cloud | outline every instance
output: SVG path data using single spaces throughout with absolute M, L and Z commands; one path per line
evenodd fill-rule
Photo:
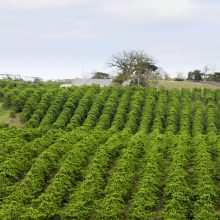
M 100 9 L 100 12 L 104 11 L 109 14 L 129 18 L 135 19 L 135 15 L 142 18 L 155 17 L 169 17 L 186 15 L 190 13 L 195 10 L 198 3 L 191 0 L 110 0 L 112 1 L 105 0 L 101 1 L 97 0 L 4 0 L 0 0 L 0 8 L 9 9 L 50 9 L 62 7 L 69 7 L 78 6 L 82 9 L 89 9 L 83 7 L 84 5 L 91 6 L 90 10 L 95 10 Z
M 101 35 L 92 31 L 84 29 L 75 29 L 71 30 L 61 31 L 56 31 L 48 32 L 43 34 L 39 34 L 38 37 L 43 39 L 56 40 L 79 40 L 77 41 L 86 40 L 91 40 L 100 39 L 101 37 Z
M 216 0 L 96 0 L 0 0 L 0 41 L 2 65 L 2 70 L 9 71 L 14 70 L 24 72 L 44 72 L 47 67 L 47 72 L 70 72 L 73 70 L 79 73 L 81 72 L 81 62 L 87 62 L 86 71 L 99 68 L 100 71 L 109 71 L 102 68 L 101 66 L 110 55 L 118 51 L 125 49 L 142 49 L 151 54 L 166 71 L 170 72 L 180 70 L 187 71 L 197 66 L 202 66 L 203 64 L 215 62 L 218 67 L 220 67 L 219 59 L 220 55 L 219 49 L 220 43 L 220 21 L 219 17 L 220 3 Z M 30 64 L 30 69 L 25 68 Z M 48 59 L 52 59 L 51 63 Z
M 0 35 L 1 33 L 0 39 L 13 39 L 16 35 L 15 41 L 27 39 L 29 43 L 33 40 L 75 40 L 77 41 L 94 40 L 102 38 L 103 34 L 93 27 L 93 23 L 89 21 L 78 19 L 74 17 L 70 18 L 66 20 L 62 17 L 58 16 L 58 17 L 53 16 L 52 20 L 49 16 L 47 16 L 36 19 L 36 14 L 32 13 L 35 15 L 32 17 L 27 16 L 16 18 L 13 17 L 13 22 L 4 21 L 0 30 Z
M 118 17 L 131 21 L 147 21 L 151 22 L 153 18 L 153 20 L 160 20 L 164 18 L 183 18 L 187 19 L 187 15 L 192 15 L 200 11 L 199 5 L 190 0 L 134 0 L 112 0 L 105 4 L 103 10 L 107 13 L 118 19 Z
M 36 9 L 34 10 L 41 9 L 47 9 L 63 7 L 68 6 L 73 6 L 80 5 L 86 2 L 89 2 L 86 0 L 4 0 L 6 1 L 2 0 L 0 2 L 0 8 L 7 9 L 23 10 Z
M 70 28 L 61 28 L 57 30 L 47 30 L 43 33 L 38 34 L 37 37 L 44 39 L 55 40 L 75 40 L 79 41 L 86 40 L 92 40 L 99 39 L 103 36 L 102 35 L 94 30 L 91 29 L 90 24 L 91 23 L 87 23 L 80 21 L 75 21 L 74 23 L 74 27 Z

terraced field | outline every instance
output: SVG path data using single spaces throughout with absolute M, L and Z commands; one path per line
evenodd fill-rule
M 25 126 L 20 128 L 0 126 L 0 219 L 121 219 L 220 219 L 220 141 L 219 137 L 220 123 L 220 90 L 203 89 L 183 90 L 174 89 L 170 90 L 138 87 L 109 87 L 87 86 L 67 88 L 49 87 L 42 85 L 17 84 L 0 82 L 1 105 L 9 109 L 16 114 L 19 113 Z

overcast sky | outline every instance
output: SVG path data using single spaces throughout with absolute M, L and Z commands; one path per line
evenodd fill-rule
M 143 50 L 154 58 L 159 66 L 163 68 L 173 76 L 178 72 L 186 73 L 190 70 L 197 68 L 202 69 L 204 65 L 216 66 L 216 70 L 220 70 L 220 1 L 216 0 L 0 0 L 0 73 L 18 73 L 23 75 L 38 76 L 48 79 L 81 77 L 94 71 L 110 72 L 114 71 L 106 65 L 107 61 L 112 54 L 125 50 Z

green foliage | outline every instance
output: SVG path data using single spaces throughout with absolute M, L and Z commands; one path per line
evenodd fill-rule
M 27 126 L 30 127 L 35 128 L 39 126 L 41 121 L 46 113 L 51 103 L 54 98 L 55 94 L 59 91 L 56 89 L 48 89 L 46 93 L 45 92 L 41 99 L 36 109 L 32 115 L 32 116 L 28 122 L 27 121 Z
M 57 119 L 53 125 L 51 126 L 54 128 L 60 128 L 64 129 L 69 121 L 78 105 L 79 102 L 85 92 L 87 88 L 85 87 L 81 87 L 83 88 L 75 88 L 75 90 L 70 94 L 68 99 L 64 106 L 63 107 L 62 111 L 59 115 Z
M 164 195 L 166 199 L 165 207 L 163 213 L 165 219 L 183 219 L 187 217 L 190 207 L 190 201 L 191 191 L 187 181 L 188 179 L 187 167 L 189 159 L 188 154 L 189 156 L 189 138 L 183 135 L 176 138 L 178 138 L 176 147 L 172 149 L 171 162 L 167 174 L 165 182 L 165 190 L 164 188 L 165 193 Z
M 204 80 L 203 79 L 204 73 L 203 73 L 199 70 L 195 70 L 193 71 L 192 71 L 188 73 L 188 77 L 187 80 L 200 81 Z
M 103 109 L 107 99 L 111 92 L 112 87 L 104 87 L 101 91 L 96 97 L 92 106 L 91 107 L 90 111 L 88 112 L 87 116 L 82 125 L 82 129 L 90 130 L 91 129 L 95 126 L 98 121 Z
M 37 89 L 32 93 L 30 97 L 25 104 L 23 109 L 22 112 L 22 118 L 24 121 L 28 121 L 29 120 L 36 109 L 42 97 L 42 96 L 45 91 L 44 89 L 40 88 L 38 89 Z
M 158 74 L 155 72 L 158 68 L 155 64 L 153 59 L 145 53 L 142 51 L 130 50 L 132 51 L 124 51 L 118 54 L 112 55 L 108 63 L 110 67 L 112 67 L 116 68 L 118 72 L 116 76 L 113 78 L 113 82 L 117 82 L 120 84 L 129 79 L 132 79 L 134 85 L 146 85 L 150 79 L 151 76 L 155 76 Z M 138 80 L 135 79 L 134 75 L 137 75 Z
M 195 217 L 195 219 L 217 219 L 216 211 L 215 210 L 215 201 L 217 196 L 216 192 L 216 188 L 212 180 L 212 171 L 211 173 L 212 165 L 211 156 L 209 152 L 208 151 L 206 143 L 204 141 L 203 137 L 199 136 L 194 139 L 194 142 L 195 146 L 196 144 L 194 161 L 195 165 L 195 170 L 194 174 L 195 182 L 196 184 L 194 193 L 195 199 L 195 201 L 193 205 L 193 214 Z
M 115 167 L 114 172 L 109 178 L 106 186 L 104 190 L 104 197 L 97 202 L 97 208 L 95 218 L 98 219 L 124 219 L 124 208 L 126 199 L 129 197 L 129 193 L 132 189 L 133 181 L 138 160 L 134 159 L 139 157 L 141 152 L 141 148 L 143 145 L 143 138 L 139 135 L 134 135 L 131 139 L 127 148 L 123 149 L 120 157 L 117 161 Z
M 110 74 L 101 72 L 96 72 L 92 74 L 94 75 L 90 78 L 93 79 L 110 79 L 110 77 L 111 79 Z
M 119 104 L 120 101 L 121 103 L 121 96 L 124 91 L 121 87 L 115 87 L 111 89 L 113 90 L 112 92 L 105 104 L 104 108 L 98 121 L 95 127 L 95 130 L 105 130 L 111 127 L 111 123 L 113 120 L 114 116 L 117 112 L 117 108 Z
M 51 103 L 51 104 L 48 109 L 42 120 L 40 124 L 40 127 L 43 127 L 48 128 L 52 126 L 52 125 L 56 120 L 60 114 L 62 110 L 62 108 L 67 99 L 69 95 L 69 94 L 68 90 L 64 89 L 60 89 Z
M 218 134 L 220 126 L 220 92 L 207 89 L 180 90 L 176 89 L 171 90 L 137 87 L 111 87 L 87 86 L 67 88 L 61 88 L 44 84 L 35 85 L 22 83 L 16 84 L 0 81 L 1 104 L 8 108 L 7 111 L 14 113 L 20 112 L 27 125 L 22 129 L 0 126 L 0 219 L 124 219 L 219 219 L 220 177 L 220 139 Z
M 129 140 L 130 134 L 123 132 L 119 132 L 111 137 L 105 144 L 100 146 L 97 151 L 89 165 L 85 173 L 85 177 L 83 182 L 78 186 L 70 196 L 70 200 L 63 214 L 66 218 L 73 218 L 77 219 L 88 218 L 92 215 L 96 205 L 96 200 L 98 200 L 102 194 L 103 188 L 105 186 L 108 173 L 108 171 L 112 162 L 118 155 L 123 147 L 127 147 L 126 146 Z
M 156 99 L 157 93 L 156 89 L 152 88 L 148 88 L 146 91 L 146 95 L 145 104 L 143 108 L 143 112 L 142 117 L 140 123 L 139 132 L 143 133 L 145 136 L 149 131 L 151 126 L 152 118 L 152 117 L 154 110 Z
M 179 129 L 178 129 L 181 134 L 186 134 L 184 135 L 190 134 L 191 126 L 191 95 L 190 90 L 184 89 L 182 91 L 182 98 L 180 118 Z
M 168 106 L 168 113 L 166 121 L 166 132 L 169 133 L 176 133 L 177 131 L 177 123 L 180 109 L 180 103 L 179 101 L 181 97 L 181 91 L 177 89 L 172 89 L 170 93 L 170 97 L 169 98 L 170 100 Z
M 136 191 L 133 197 L 131 202 L 131 206 L 128 213 L 129 219 L 153 219 L 156 214 L 154 210 L 157 206 L 159 201 L 159 194 L 161 185 L 162 177 L 163 154 L 159 145 L 161 142 L 154 139 L 146 138 L 144 144 L 144 155 L 142 165 L 142 171 L 140 176 L 140 180 Z
M 155 118 L 154 118 L 152 130 L 155 132 L 163 132 L 164 128 L 165 120 L 166 108 L 168 97 L 168 91 L 163 89 L 160 89 L 158 92 L 158 96 L 157 105 L 155 109 Z
M 97 86 L 92 86 L 91 88 L 87 90 L 87 91 L 83 97 L 80 101 L 78 106 L 75 111 L 73 116 L 71 118 L 69 123 L 66 128 L 69 132 L 70 131 L 82 125 L 82 124 L 86 118 L 89 111 L 96 97 L 97 93 L 101 92 L 100 91 L 100 88 Z
M 127 113 L 129 110 L 130 106 L 131 96 L 132 96 L 134 91 L 134 87 L 126 87 L 122 96 L 119 103 L 118 107 L 116 111 L 116 113 L 113 119 L 110 130 L 114 131 L 113 132 L 117 131 L 122 130 L 126 122 Z

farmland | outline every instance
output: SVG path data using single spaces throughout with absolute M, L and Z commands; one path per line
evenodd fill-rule
M 205 89 L 203 88 L 212 89 L 219 89 L 220 85 L 220 83 L 218 82 L 203 81 L 197 82 L 190 81 L 186 80 L 184 81 L 166 80 L 158 80 L 158 83 L 154 86 L 158 88 L 163 87 L 167 89 L 180 88 L 187 88 L 189 89 L 198 88 Z
M 23 83 L 1 82 L 0 86 L 1 104 L 1 114 L 6 108 L 12 116 L 18 114 L 23 124 L 23 128 L 1 125 L 0 136 L 0 219 L 121 219 L 220 219 L 220 90 L 216 90 L 195 88 L 191 90 L 187 89 L 163 89 L 136 87 L 109 87 L 87 86 L 64 88 Z

